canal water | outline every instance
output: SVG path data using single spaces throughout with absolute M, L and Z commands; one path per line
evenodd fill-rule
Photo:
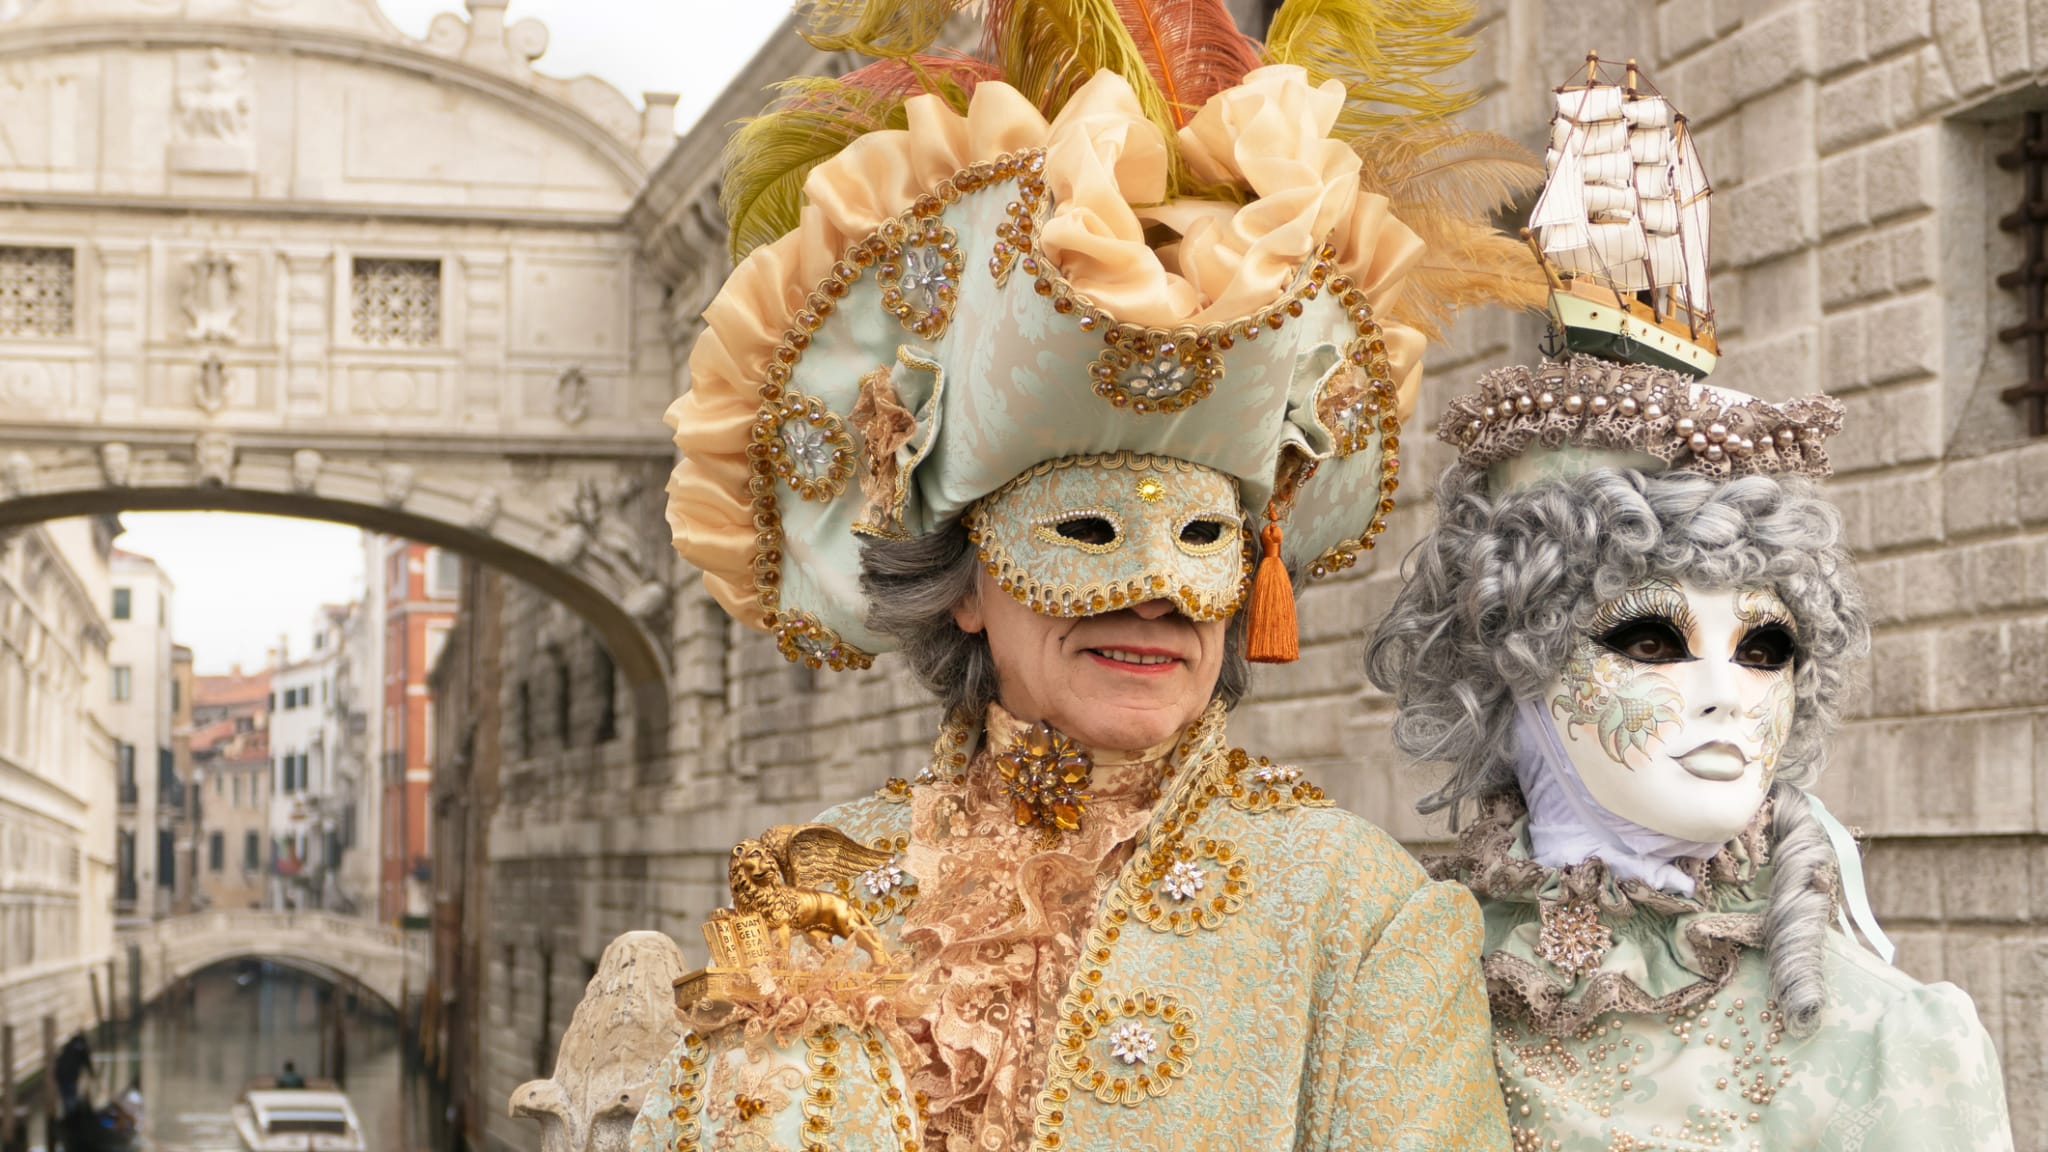
M 242 1152 L 230 1111 L 248 1080 L 278 1074 L 289 1059 L 304 1076 L 337 1075 L 360 1118 L 370 1152 L 459 1152 L 447 1122 L 445 1096 L 400 1036 L 397 1018 L 370 998 L 337 997 L 343 1032 L 341 1068 L 322 1067 L 322 1010 L 329 988 L 318 979 L 281 966 L 252 962 L 211 968 L 191 980 L 189 993 L 150 1007 L 140 1024 L 95 1053 L 101 1083 L 119 1092 L 139 1076 L 144 1102 L 143 1132 L 150 1152 Z

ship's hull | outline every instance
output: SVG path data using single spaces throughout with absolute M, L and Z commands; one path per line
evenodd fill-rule
M 1719 357 L 1709 341 L 1696 340 L 1687 332 L 1657 320 L 1645 310 L 1631 309 L 1613 299 L 1597 300 L 1561 288 L 1550 293 L 1550 315 L 1569 352 L 1589 354 L 1609 359 L 1650 364 L 1701 378 L 1713 372 Z

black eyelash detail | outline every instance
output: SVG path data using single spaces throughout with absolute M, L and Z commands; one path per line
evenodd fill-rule
M 1597 634 L 1606 635 L 1625 625 L 1648 619 L 1667 620 L 1682 633 L 1688 635 L 1697 630 L 1697 623 L 1682 595 L 1669 585 L 1659 583 L 1633 588 L 1614 600 L 1601 605 L 1597 612 L 1591 630 Z

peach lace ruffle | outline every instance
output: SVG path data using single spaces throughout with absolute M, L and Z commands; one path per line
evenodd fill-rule
M 1238 319 L 1275 300 L 1324 237 L 1334 234 L 1340 270 L 1357 282 L 1377 312 L 1399 316 L 1399 284 L 1424 251 L 1420 239 L 1389 212 L 1386 200 L 1359 189 L 1359 158 L 1345 143 L 1328 138 L 1344 94 L 1335 80 L 1313 88 L 1299 67 L 1270 65 L 1213 98 L 1176 138 L 1183 155 L 1202 178 L 1256 194 L 1247 204 L 1164 198 L 1169 155 L 1159 129 L 1144 117 L 1126 80 L 1100 72 L 1080 89 L 1050 124 L 1018 90 L 997 81 L 977 85 L 964 118 L 930 95 L 908 101 L 908 129 L 870 132 L 809 173 L 798 230 L 750 253 L 705 312 L 706 327 L 690 354 L 690 388 L 666 412 L 681 457 L 668 486 L 667 513 L 678 553 L 704 573 L 707 588 L 736 619 L 764 628 L 751 575 L 756 537 L 749 504 L 747 449 L 765 366 L 807 293 L 826 277 L 844 249 L 962 168 L 1012 152 L 1044 146 L 1053 210 L 1040 235 L 1045 253 L 1075 287 L 1123 322 L 1164 326 Z M 1406 410 L 1418 385 L 1424 339 L 1413 329 L 1389 321 L 1383 327 Z M 1148 221 L 1180 233 L 1179 241 L 1155 250 L 1144 239 Z
M 1149 820 L 1173 752 L 1173 743 L 1132 755 L 1098 754 L 1090 780 L 1091 799 L 1079 830 L 1050 836 L 1039 829 L 1017 827 L 989 750 L 1003 748 L 1025 726 L 995 705 L 991 708 L 982 753 L 970 764 L 964 785 L 921 785 L 913 799 L 912 836 L 905 869 L 919 878 L 920 898 L 906 914 L 900 940 L 918 956 L 910 994 L 930 1006 L 906 1027 L 925 1059 L 911 1083 L 929 1098 L 928 1148 L 953 1152 L 1005 1152 L 1029 1133 L 1053 1031 L 1054 1015 L 1097 907 Z

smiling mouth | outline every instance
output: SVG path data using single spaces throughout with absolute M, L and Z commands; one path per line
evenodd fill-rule
M 1152 649 L 1119 647 L 1100 647 L 1086 649 L 1087 654 L 1099 663 L 1115 667 L 1120 670 L 1153 675 L 1164 673 L 1182 662 L 1180 658 L 1172 653 Z
M 1739 779 L 1747 769 L 1748 759 L 1734 744 L 1723 741 L 1716 741 L 1701 746 L 1675 759 L 1689 774 L 1701 779 L 1714 782 L 1727 782 Z

